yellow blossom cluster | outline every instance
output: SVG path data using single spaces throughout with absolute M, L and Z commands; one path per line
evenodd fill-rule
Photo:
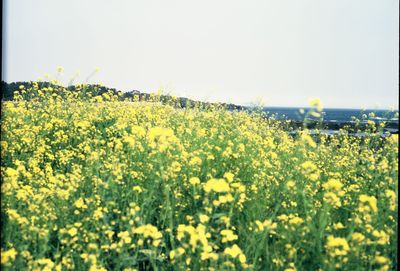
M 4 102 L 2 109 L 1 166 L 2 222 L 1 267 L 5 270 L 126 270 L 287 270 L 394 270 L 396 266 L 398 206 L 398 136 L 380 137 L 378 127 L 366 131 L 364 137 L 353 137 L 345 129 L 340 134 L 328 136 L 303 129 L 299 134 L 290 133 L 290 121 L 279 121 L 263 113 L 229 110 L 220 105 L 191 104 L 182 109 L 177 98 L 162 98 L 152 93 L 146 101 L 137 96 L 126 100 L 95 85 L 79 84 L 72 91 L 53 82 L 32 82 L 18 89 L 13 102 Z M 322 106 L 318 98 L 310 101 L 314 118 L 321 116 Z

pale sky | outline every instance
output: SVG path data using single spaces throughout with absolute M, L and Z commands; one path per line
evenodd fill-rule
M 143 92 L 154 92 L 161 88 L 174 94 L 205 101 L 216 101 L 243 104 L 261 102 L 267 106 L 306 106 L 309 98 L 320 97 L 325 107 L 348 108 L 398 108 L 399 85 L 398 81 L 399 41 L 399 0 L 393 0 L 237 0 L 157 0 L 5 0 L 3 23 L 3 78 L 6 82 L 35 80 L 47 73 L 54 75 L 57 66 L 62 66 L 66 69 L 61 81 L 68 82 L 79 69 L 81 82 L 99 66 L 100 71 L 90 78 L 90 82 L 99 83 L 125 91 L 136 89 Z

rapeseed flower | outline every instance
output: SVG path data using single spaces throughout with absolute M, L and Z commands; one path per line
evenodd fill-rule
M 229 192 L 230 190 L 229 184 L 223 179 L 211 179 L 205 183 L 203 188 L 205 192 L 209 193 L 209 192 L 213 191 L 219 193 L 225 192 Z
M 262 114 L 225 110 L 221 104 L 205 108 L 196 102 L 180 109 L 180 100 L 152 94 L 146 97 L 136 94 L 122 102 L 122 96 L 97 85 L 78 84 L 72 92 L 50 80 L 47 82 L 31 82 L 16 88 L 14 101 L 3 103 L 1 149 L 2 209 L 5 220 L 2 247 L 2 268 L 21 270 L 106 270 L 118 268 L 127 271 L 136 269 L 201 270 L 308 270 L 310 266 L 318 266 L 324 270 L 350 270 L 370 267 L 379 270 L 391 270 L 396 264 L 396 242 L 398 175 L 398 135 L 380 138 L 376 127 L 365 132 L 365 138 L 354 137 L 345 131 L 341 134 L 328 136 L 303 130 L 299 138 L 288 132 L 293 123 Z M 312 101 L 312 108 L 307 115 L 322 116 L 320 101 Z

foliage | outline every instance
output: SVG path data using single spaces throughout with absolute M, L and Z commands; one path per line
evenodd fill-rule
M 299 136 L 291 137 L 279 122 L 266 120 L 256 113 L 234 112 L 219 106 L 181 108 L 159 103 L 159 95 L 142 102 L 136 96 L 130 101 L 122 101 L 115 93 L 105 92 L 100 95 L 89 95 L 84 87 L 72 91 L 56 85 L 43 87 L 34 82 L 28 87 L 24 86 L 15 94 L 14 101 L 3 103 L 1 151 L 1 182 L 2 202 L 1 261 L 3 270 L 308 270 L 395 270 L 397 266 L 397 245 L 398 137 L 381 138 L 373 129 L 365 138 L 342 135 L 311 137 L 306 128 Z
M 63 92 L 67 91 L 74 92 L 81 92 L 81 98 L 86 97 L 91 97 L 100 96 L 106 93 L 108 93 L 113 96 L 117 96 L 119 101 L 127 100 L 125 99 L 140 101 L 154 101 L 154 94 L 149 93 L 145 93 L 135 90 L 124 92 L 117 90 L 114 88 L 110 88 L 97 84 L 81 84 L 71 85 L 67 87 L 64 87 L 58 84 L 57 80 L 53 80 L 48 82 L 17 82 L 7 83 L 3 81 L 1 82 L 2 92 L 2 101 L 10 101 L 14 100 L 14 95 L 20 95 L 25 89 L 33 89 L 36 87 L 41 89 L 48 88 L 59 89 L 59 92 Z M 182 108 L 190 108 L 197 107 L 206 108 L 212 106 L 222 106 L 229 110 L 242 110 L 246 109 L 245 107 L 233 104 L 219 103 L 212 103 L 195 101 L 184 97 L 176 97 L 172 95 L 158 93 L 157 96 L 159 102 Z M 24 99 L 28 99 L 25 95 Z

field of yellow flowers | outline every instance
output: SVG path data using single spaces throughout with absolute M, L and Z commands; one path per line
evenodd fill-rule
M 306 130 L 298 136 L 289 135 L 279 122 L 268 120 L 255 113 L 233 112 L 216 107 L 205 109 L 185 109 L 152 102 L 123 102 L 108 94 L 83 99 L 78 92 L 66 92 L 54 87 L 42 88 L 34 82 L 31 89 L 22 88 L 15 101 L 3 103 L 1 151 L 1 191 L 2 195 L 1 264 L 3 270 L 258 270 L 353 270 L 395 270 L 397 249 L 398 136 L 383 138 L 373 131 L 366 137 L 311 135 Z

